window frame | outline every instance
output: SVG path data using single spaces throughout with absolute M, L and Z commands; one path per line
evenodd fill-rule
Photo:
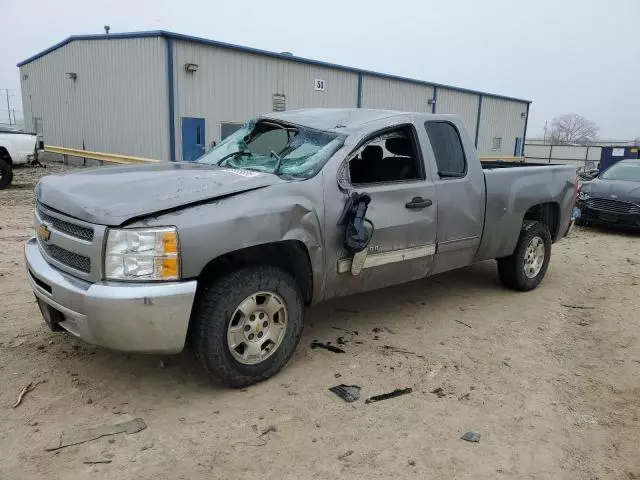
M 457 125 L 450 121 L 444 120 L 428 120 L 424 122 L 425 132 L 431 148 L 436 168 L 436 172 L 440 180 L 461 179 L 467 177 L 469 169 L 468 166 L 468 160 L 460 131 Z M 427 124 L 432 124 L 434 123 L 447 124 L 452 126 L 458 138 L 464 161 L 464 169 L 462 173 L 449 172 L 445 175 L 441 172 L 436 153 L 433 147 L 432 140 L 427 129 Z
M 375 132 L 362 139 L 351 151 L 346 157 L 338 171 L 339 178 L 346 179 L 349 186 L 368 187 L 373 187 L 381 185 L 391 185 L 421 182 L 426 181 L 426 169 L 422 150 L 415 125 L 411 123 L 403 123 L 397 125 L 386 127 Z M 414 148 L 415 159 L 418 163 L 417 168 L 420 177 L 406 180 L 399 180 L 368 183 L 356 183 L 352 182 L 349 164 L 373 139 L 398 130 L 404 130 L 408 132 Z M 343 174 L 339 174 L 342 170 Z

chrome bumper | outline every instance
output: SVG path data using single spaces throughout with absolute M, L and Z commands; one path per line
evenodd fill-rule
M 86 342 L 116 350 L 145 353 L 177 353 L 183 350 L 197 285 L 196 281 L 169 283 L 128 283 L 106 282 L 90 283 L 67 274 L 49 265 L 41 254 L 35 238 L 31 238 L 24 247 L 29 282 L 38 300 L 59 312 L 64 317 L 58 325 Z

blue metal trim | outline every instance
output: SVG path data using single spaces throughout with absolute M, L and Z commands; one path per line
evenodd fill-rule
M 524 153 L 526 141 L 527 128 L 528 124 L 529 112 L 530 104 L 527 104 L 525 122 L 523 135 L 522 140 L 522 146 L 521 151 L 522 149 L 522 154 L 524 157 Z
M 363 77 L 362 73 L 358 73 L 357 95 L 357 108 L 361 108 L 362 106 L 363 83 Z
M 433 93 L 432 102 L 433 100 L 432 107 L 432 112 L 430 113 L 434 114 L 436 113 L 437 95 L 437 87 L 434 87 L 433 89 Z
M 342 71 L 369 75 L 381 78 L 409 82 L 415 84 L 448 89 L 450 90 L 525 103 L 532 103 L 529 100 L 490 93 L 405 77 L 366 70 L 325 62 L 248 47 L 181 34 L 159 30 L 157 31 L 139 32 L 72 36 L 61 42 L 17 64 L 20 67 L 37 59 L 75 40 L 94 40 L 161 37 L 229 49 L 237 51 L 307 64 L 321 67 L 337 69 Z
M 478 107 L 476 123 L 475 138 L 475 145 L 476 149 L 478 147 L 479 131 L 481 121 L 481 117 L 482 105 L 483 95 L 478 96 Z
M 175 136 L 174 98 L 174 82 L 173 59 L 173 38 L 167 38 L 167 66 L 168 76 L 167 80 L 168 90 L 168 107 L 169 133 L 170 153 L 169 157 L 170 161 L 176 161 Z

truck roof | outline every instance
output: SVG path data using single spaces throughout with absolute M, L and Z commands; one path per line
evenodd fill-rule
M 350 108 L 337 109 L 339 108 L 316 108 L 312 109 L 304 109 L 288 111 L 263 115 L 263 118 L 267 118 L 281 121 L 293 124 L 307 126 L 318 130 L 342 132 L 359 130 L 364 125 L 371 122 L 387 118 L 399 116 L 428 116 L 432 114 L 376 109 Z

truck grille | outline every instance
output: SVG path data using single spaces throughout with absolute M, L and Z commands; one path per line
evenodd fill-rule
M 640 206 L 630 203 L 611 199 L 599 198 L 590 198 L 584 202 L 590 208 L 596 210 L 618 214 L 640 214 Z
M 88 257 L 71 252 L 55 245 L 40 242 L 41 247 L 49 257 L 67 266 L 85 273 L 89 273 L 91 270 L 91 263 Z
M 38 203 L 37 208 L 38 215 L 40 219 L 54 227 L 57 230 L 77 238 L 88 241 L 92 241 L 94 237 L 94 231 L 93 229 L 74 224 L 52 216 L 45 212 Z

